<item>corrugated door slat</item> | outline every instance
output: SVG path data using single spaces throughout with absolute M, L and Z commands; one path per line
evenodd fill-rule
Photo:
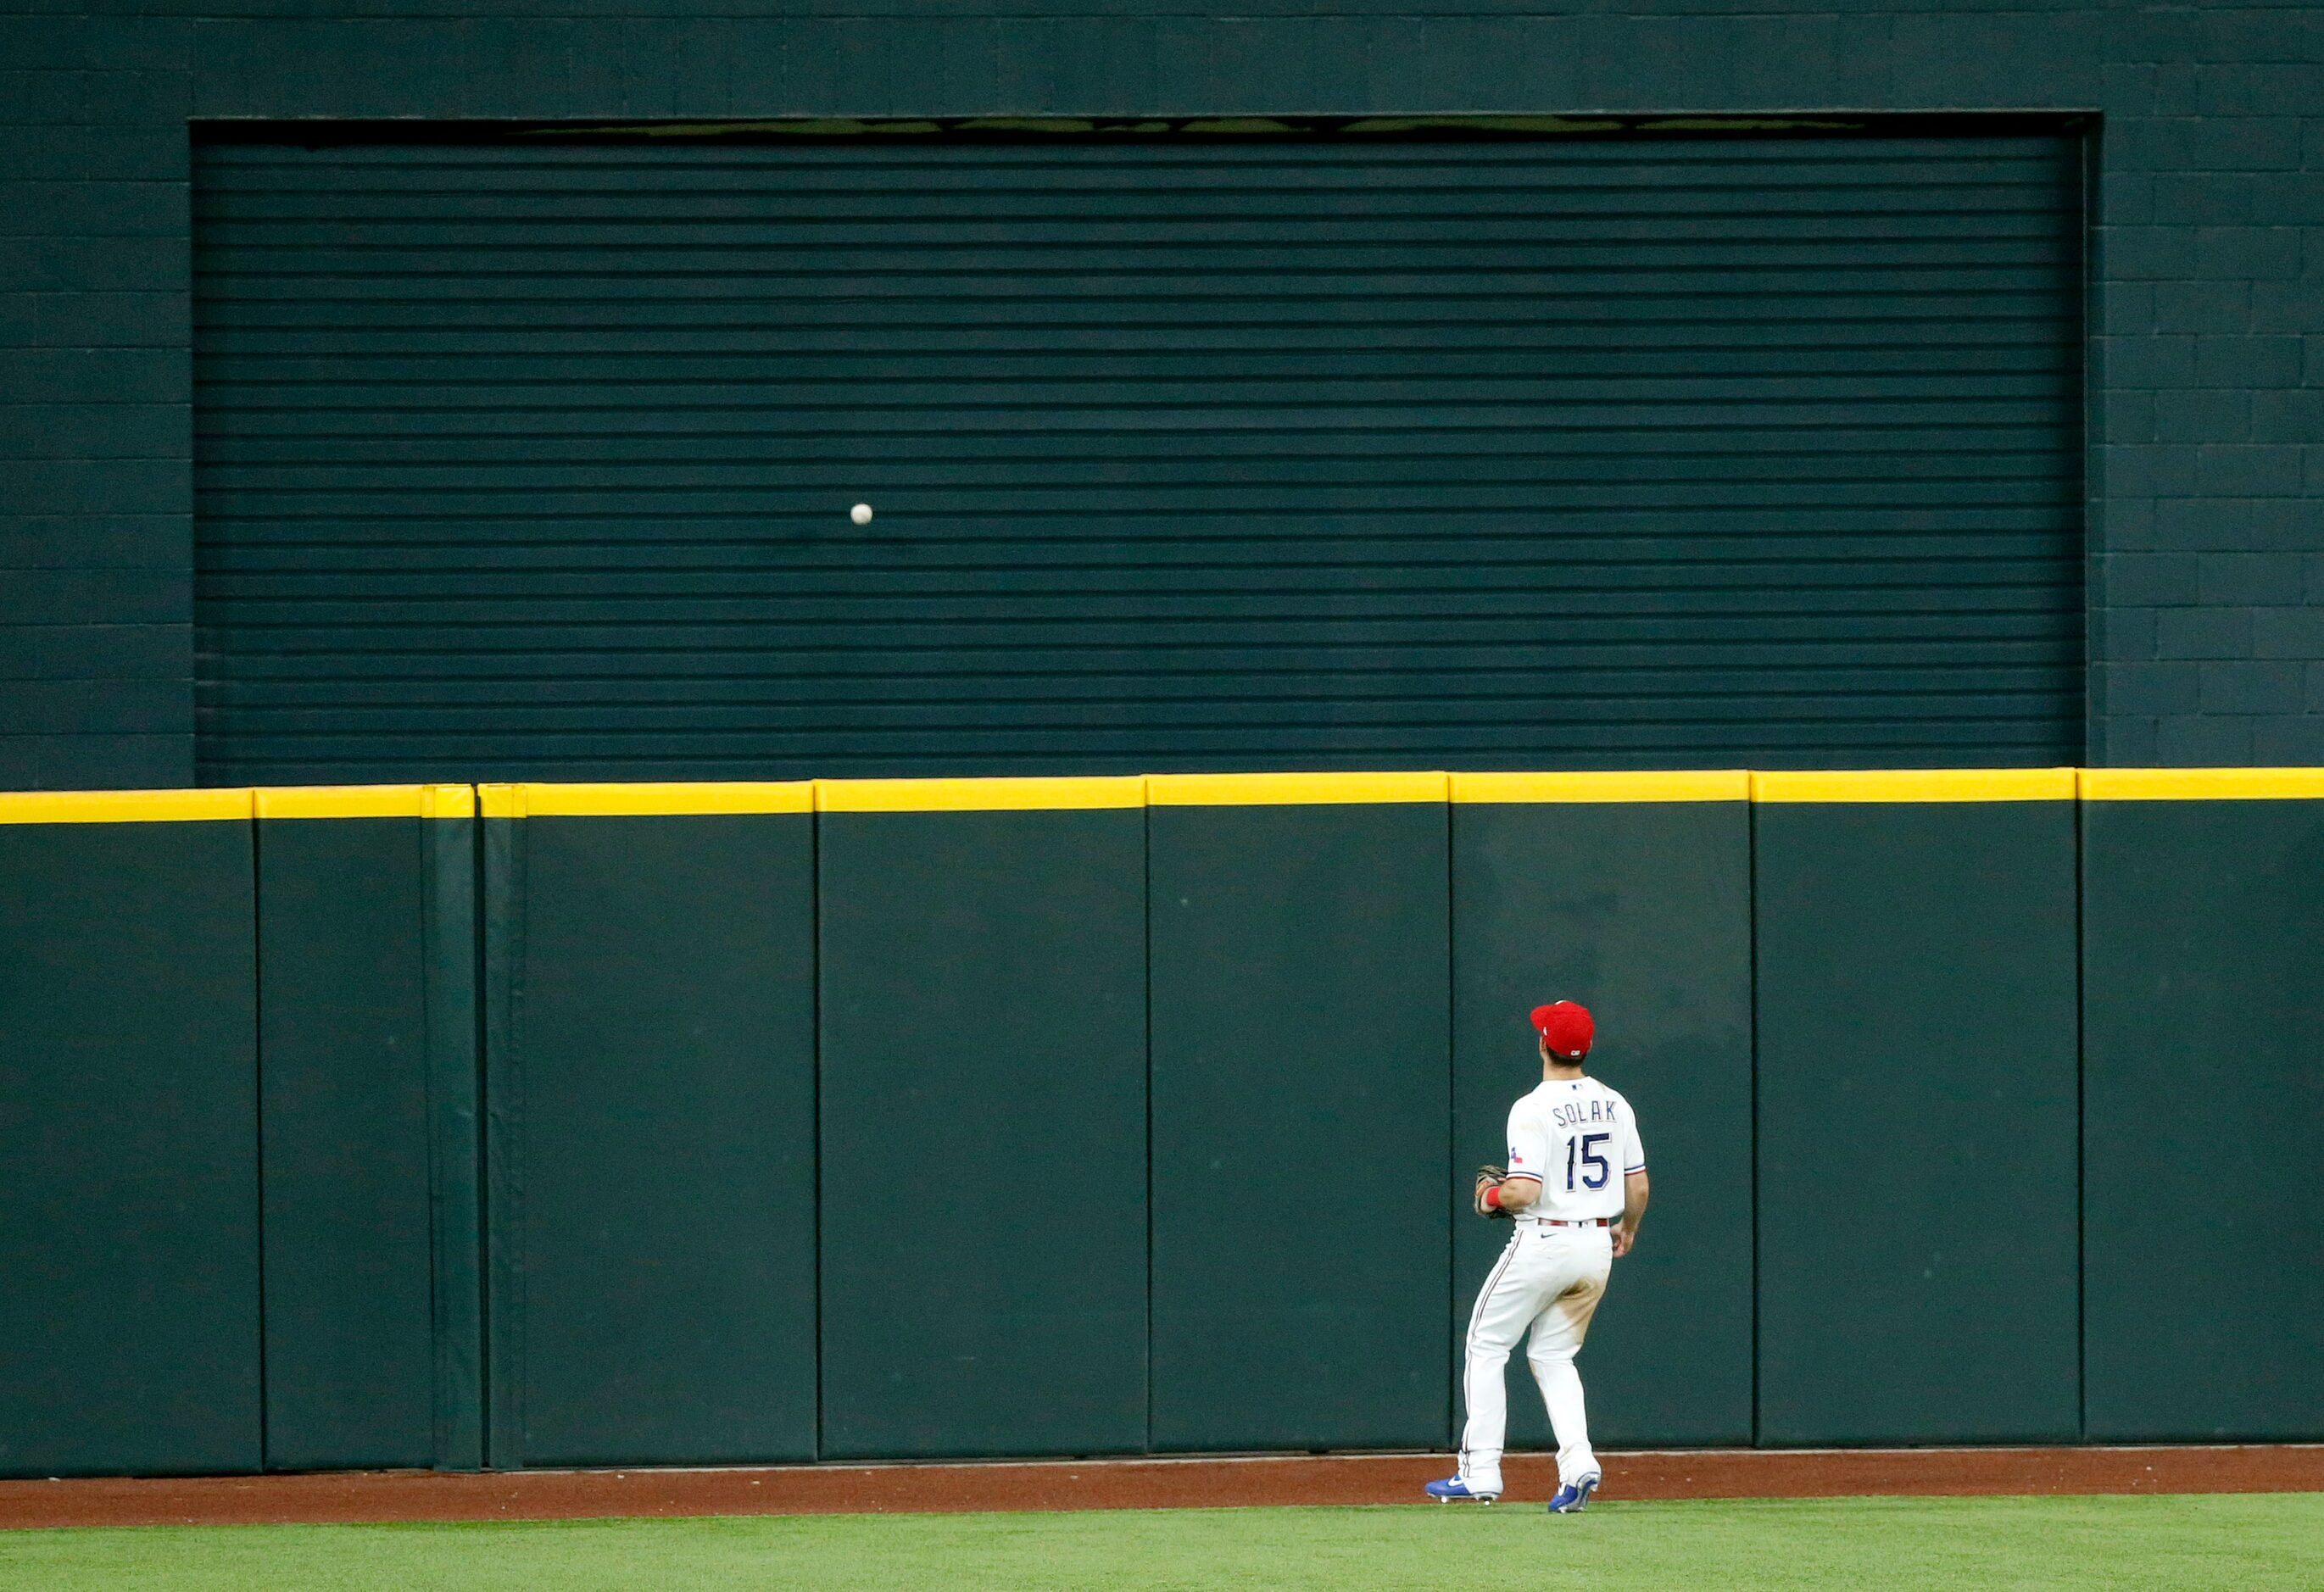
M 1227 143 L 205 146 L 197 163 L 199 741 L 203 778 L 218 782 L 458 778 L 659 778 L 1381 766 L 1527 767 L 2062 763 L 2082 750 L 2080 145 L 2050 138 Z

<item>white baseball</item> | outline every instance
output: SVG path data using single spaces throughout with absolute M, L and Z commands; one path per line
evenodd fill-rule
M 873 518 L 873 511 L 868 503 L 857 502 L 850 511 L 849 516 L 853 523 L 858 526 L 868 525 Z

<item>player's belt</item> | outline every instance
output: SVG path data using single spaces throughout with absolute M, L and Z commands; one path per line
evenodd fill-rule
M 1576 1228 L 1593 1227 L 1605 1229 L 1614 1224 L 1611 1219 L 1590 1219 L 1576 1220 L 1567 1220 L 1554 1219 L 1535 1218 L 1530 1219 L 1537 1225 L 1548 1227 Z

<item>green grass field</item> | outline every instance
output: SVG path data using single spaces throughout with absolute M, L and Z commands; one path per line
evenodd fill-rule
M 601 1592 L 604 1589 L 910 1588 L 1465 1588 L 1541 1585 L 1640 1592 L 1656 1589 L 1974 1589 L 1978 1592 L 2314 1589 L 2324 1586 L 2324 1495 L 2207 1496 L 1600 1503 L 1581 1517 L 1550 1518 L 1538 1506 L 1305 1508 L 1019 1514 L 773 1517 L 527 1523 L 159 1528 L 0 1532 L 0 1587 L 52 1592 Z

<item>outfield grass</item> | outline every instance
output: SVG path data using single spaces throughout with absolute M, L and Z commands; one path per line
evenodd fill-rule
M 85 1592 L 604 1592 L 607 1589 L 913 1588 L 1468 1588 L 1545 1587 L 1768 1592 L 1976 1588 L 1976 1592 L 2181 1592 L 2324 1587 L 2324 1495 L 2206 1496 L 1599 1503 L 1582 1517 L 1549 1517 L 1536 1505 L 1152 1511 L 1041 1514 L 771 1517 L 523 1523 L 103 1529 L 0 1532 L 0 1588 Z

